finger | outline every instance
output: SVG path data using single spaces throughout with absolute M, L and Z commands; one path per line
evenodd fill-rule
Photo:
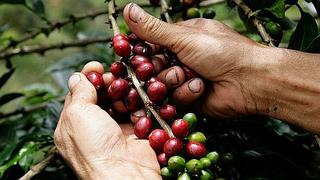
M 65 96 L 64 107 L 67 107 L 71 102 L 71 95 L 69 91 L 68 94 Z
M 125 20 L 132 32 L 136 34 L 138 37 L 151 43 L 160 45 L 165 47 L 172 48 L 173 51 L 177 51 L 174 48 L 178 41 L 179 41 L 190 32 L 187 28 L 164 22 L 154 17 L 147 13 L 141 8 L 137 4 L 131 3 L 125 7 L 123 15 Z
M 178 66 L 174 66 L 161 72 L 157 77 L 170 89 L 178 87 L 182 84 L 184 83 L 185 79 L 185 75 L 182 68 Z
M 88 63 L 83 67 L 83 68 L 81 72 L 84 74 L 87 74 L 91 72 L 97 72 L 101 74 L 105 73 L 104 72 L 104 68 L 102 64 L 100 62 L 96 61 L 92 61 Z
M 106 72 L 108 73 L 103 74 L 103 79 L 107 90 L 108 88 L 111 84 L 113 81 L 117 79 L 118 78 L 114 76 L 111 72 Z
M 193 102 L 199 98 L 203 93 L 205 88 L 205 85 L 203 81 L 199 78 L 193 78 L 186 82 L 175 90 L 173 93 L 173 98 L 177 103 L 182 104 L 189 104 Z
M 96 90 L 92 84 L 87 80 L 86 76 L 82 73 L 74 73 L 69 79 L 68 85 L 71 96 L 71 101 L 74 102 L 87 104 L 86 103 L 96 104 L 97 100 L 97 95 Z

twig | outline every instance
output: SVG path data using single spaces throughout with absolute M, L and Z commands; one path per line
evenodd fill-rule
M 47 45 L 24 46 L 17 48 L 9 50 L 11 51 L 6 51 L 2 53 L 0 53 L 0 60 L 3 59 L 8 59 L 14 56 L 20 55 L 24 55 L 34 53 L 44 54 L 47 51 L 55 49 L 63 49 L 71 47 L 84 47 L 90 44 L 100 43 L 104 43 L 112 41 L 110 37 L 99 37 L 94 39 L 77 40 L 69 42 L 63 42 L 55 44 Z
M 262 38 L 264 42 L 268 43 L 269 46 L 274 47 L 275 47 L 273 38 L 271 38 L 269 34 L 266 31 L 260 20 L 254 16 L 252 16 L 253 12 L 242 0 L 232 0 L 235 4 L 243 10 L 245 15 L 250 19 L 256 28 Z
M 57 152 L 57 148 L 56 147 L 52 147 L 50 151 L 48 152 L 47 157 L 35 165 L 32 166 L 29 171 L 20 178 L 18 179 L 21 180 L 29 180 L 33 177 L 41 172 L 46 166 L 52 162 Z
M 126 65 L 126 67 L 129 77 L 131 77 L 133 85 L 134 85 L 138 92 L 147 110 L 151 112 L 157 121 L 163 129 L 167 132 L 170 137 L 174 137 L 174 136 L 169 125 L 163 120 L 154 108 L 154 105 L 147 95 L 143 89 L 141 84 L 134 72 L 131 68 L 130 66 Z M 116 21 L 116 16 L 111 12 L 115 12 L 115 7 L 114 0 L 110 0 L 108 3 L 109 15 L 109 19 L 111 22 L 112 27 L 114 31 L 114 35 L 115 35 L 119 33 L 119 28 Z
M 164 14 L 165 18 L 168 23 L 173 23 L 172 19 L 169 14 L 168 11 L 169 11 L 169 7 L 166 1 L 167 0 L 162 0 L 160 1 L 161 5 L 162 13 Z

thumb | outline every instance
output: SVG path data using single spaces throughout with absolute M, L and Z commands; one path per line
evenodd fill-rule
M 149 42 L 155 44 L 170 48 L 173 51 L 175 51 L 175 44 L 179 44 L 177 40 L 183 39 L 182 36 L 186 36 L 188 32 L 186 28 L 164 22 L 152 16 L 146 12 L 140 7 L 133 3 L 129 3 L 125 8 L 123 14 L 124 18 L 130 29 L 134 33 L 140 38 Z
M 86 104 L 87 103 L 96 104 L 97 100 L 97 94 L 95 89 L 93 85 L 87 80 L 86 76 L 82 73 L 75 73 L 69 78 L 68 85 L 70 91 L 72 104 L 73 103 L 82 103 Z

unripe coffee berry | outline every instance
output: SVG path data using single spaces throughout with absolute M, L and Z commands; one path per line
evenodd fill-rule
M 200 161 L 203 166 L 204 169 L 206 169 L 210 167 L 211 166 L 211 162 L 210 159 L 203 157 L 205 158 L 201 158 Z
M 201 132 L 195 132 L 193 133 L 188 136 L 188 140 L 190 141 L 204 143 L 206 142 L 206 138 L 204 134 Z
M 174 118 L 177 112 L 176 113 L 176 108 L 174 106 L 167 104 L 166 104 L 162 106 L 161 107 L 159 111 L 159 115 L 165 120 L 168 120 Z
M 212 162 L 210 163 L 214 163 L 217 162 L 219 158 L 219 154 L 215 151 L 213 151 L 209 153 L 206 155 L 206 159 L 207 158 Z
M 149 59 L 150 58 L 148 58 L 144 56 L 138 55 L 136 55 L 132 57 L 131 62 L 133 68 L 136 68 L 140 65 L 146 63 L 151 63 Z
M 212 180 L 213 179 L 213 175 L 211 171 L 210 173 L 210 170 L 201 170 L 200 175 L 200 180 Z M 216 180 L 218 180 L 217 178 Z
M 152 102 L 157 103 L 161 102 L 166 96 L 167 92 L 167 88 L 165 84 L 161 82 L 158 81 L 156 82 L 151 83 L 147 89 L 147 94 L 150 99 Z
M 168 163 L 168 167 L 173 170 L 177 172 L 180 172 L 184 170 L 185 166 L 185 159 L 179 156 L 173 156 L 169 158 Z
M 134 55 L 141 55 L 146 57 L 150 57 L 152 54 L 152 50 L 151 46 L 145 43 L 140 43 L 136 45 L 132 48 L 134 49 L 132 50 Z
M 141 100 L 139 95 L 136 89 L 132 88 L 131 88 L 127 96 L 126 101 L 127 99 L 126 103 L 127 101 L 127 106 L 130 111 L 134 111 L 138 109 L 141 103 Z
M 210 8 L 206 9 L 203 13 L 203 18 L 209 19 L 213 19 L 215 17 L 216 13 L 215 12 L 212 8 Z
M 114 46 L 114 51 L 118 56 L 125 57 L 129 57 L 131 53 L 131 47 L 128 41 L 126 40 L 119 40 L 115 42 L 114 41 L 113 48 Z
M 115 76 L 120 77 L 124 77 L 126 74 L 126 69 L 124 65 L 122 63 L 118 62 L 115 62 L 111 64 L 110 69 L 111 73 Z
M 201 158 L 205 156 L 206 154 L 206 150 L 205 146 L 201 143 L 197 142 L 193 142 L 191 141 L 187 143 L 186 148 L 186 152 L 189 157 L 194 158 Z
M 166 141 L 163 148 L 163 152 L 169 157 L 174 156 L 172 155 L 177 155 L 181 153 L 182 153 L 183 148 L 183 144 L 182 141 L 176 138 L 170 138 L 170 139 Z
M 103 86 L 104 88 L 104 82 L 101 74 L 97 72 L 91 72 L 86 75 L 87 78 L 95 88 L 96 90 L 100 90 Z
M 187 10 L 187 14 L 186 15 L 188 19 L 196 18 L 200 18 L 201 16 L 200 10 L 197 8 L 190 8 Z
M 152 131 L 149 136 L 149 143 L 152 148 L 156 151 L 162 150 L 165 143 L 169 138 L 168 134 L 162 129 L 156 129 Z
M 149 132 L 151 131 L 152 126 L 152 122 L 150 118 L 151 117 L 141 117 L 137 123 L 135 124 L 134 128 L 134 132 L 137 137 L 141 139 L 147 137 Z
M 186 137 L 189 132 L 189 126 L 187 122 L 182 119 L 178 119 L 174 121 L 171 128 L 173 133 L 176 137 L 181 139 L 185 137 Z
M 184 115 L 183 118 L 188 124 L 189 126 L 189 132 L 192 132 L 194 129 L 197 123 L 197 118 L 194 113 L 188 113 Z
M 189 174 L 185 172 L 183 173 L 181 173 L 177 178 L 177 180 L 191 180 L 191 178 Z
M 161 176 L 165 179 L 172 179 L 174 176 L 175 175 L 173 171 L 172 173 L 172 169 L 171 171 L 168 167 L 165 167 L 161 168 Z
M 160 153 L 157 157 L 158 163 L 159 163 L 161 167 L 166 166 L 168 163 L 168 156 L 164 153 Z
M 188 172 L 188 173 L 193 174 L 198 174 L 203 168 L 203 166 L 199 160 L 195 159 L 193 159 L 189 160 L 186 164 L 186 168 Z
M 153 75 L 154 71 L 154 66 L 150 63 L 142 63 L 144 64 L 140 64 L 136 69 L 135 72 L 138 79 L 144 81 L 148 80 Z
M 121 98 L 126 95 L 129 89 L 129 86 L 127 81 L 123 79 L 119 78 L 121 79 L 117 79 L 112 82 L 108 89 L 108 93 L 109 97 L 113 99 L 113 100 L 117 100 Z

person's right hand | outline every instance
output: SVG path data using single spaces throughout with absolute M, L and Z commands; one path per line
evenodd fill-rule
M 264 49 L 264 47 L 253 41 L 237 33 L 227 26 L 215 20 L 196 19 L 180 22 L 176 24 L 168 24 L 150 15 L 135 4 L 131 3 L 124 10 L 124 18 L 132 32 L 136 34 L 138 37 L 155 45 L 154 47 L 165 47 L 177 54 L 181 62 L 198 73 L 202 77 L 210 81 L 206 86 L 207 91 L 204 93 L 204 84 L 202 80 L 197 78 L 185 82 L 184 74 L 180 67 L 176 66 L 161 72 L 159 76 L 169 88 L 175 88 L 173 98 L 177 101 L 183 103 L 190 103 L 198 99 L 205 93 L 202 99 L 203 109 L 209 115 L 221 118 L 226 118 L 253 113 L 256 113 L 256 106 L 255 97 L 252 96 L 249 80 L 252 85 L 252 78 L 253 74 L 251 67 L 260 63 L 251 63 L 260 56 L 260 49 Z

